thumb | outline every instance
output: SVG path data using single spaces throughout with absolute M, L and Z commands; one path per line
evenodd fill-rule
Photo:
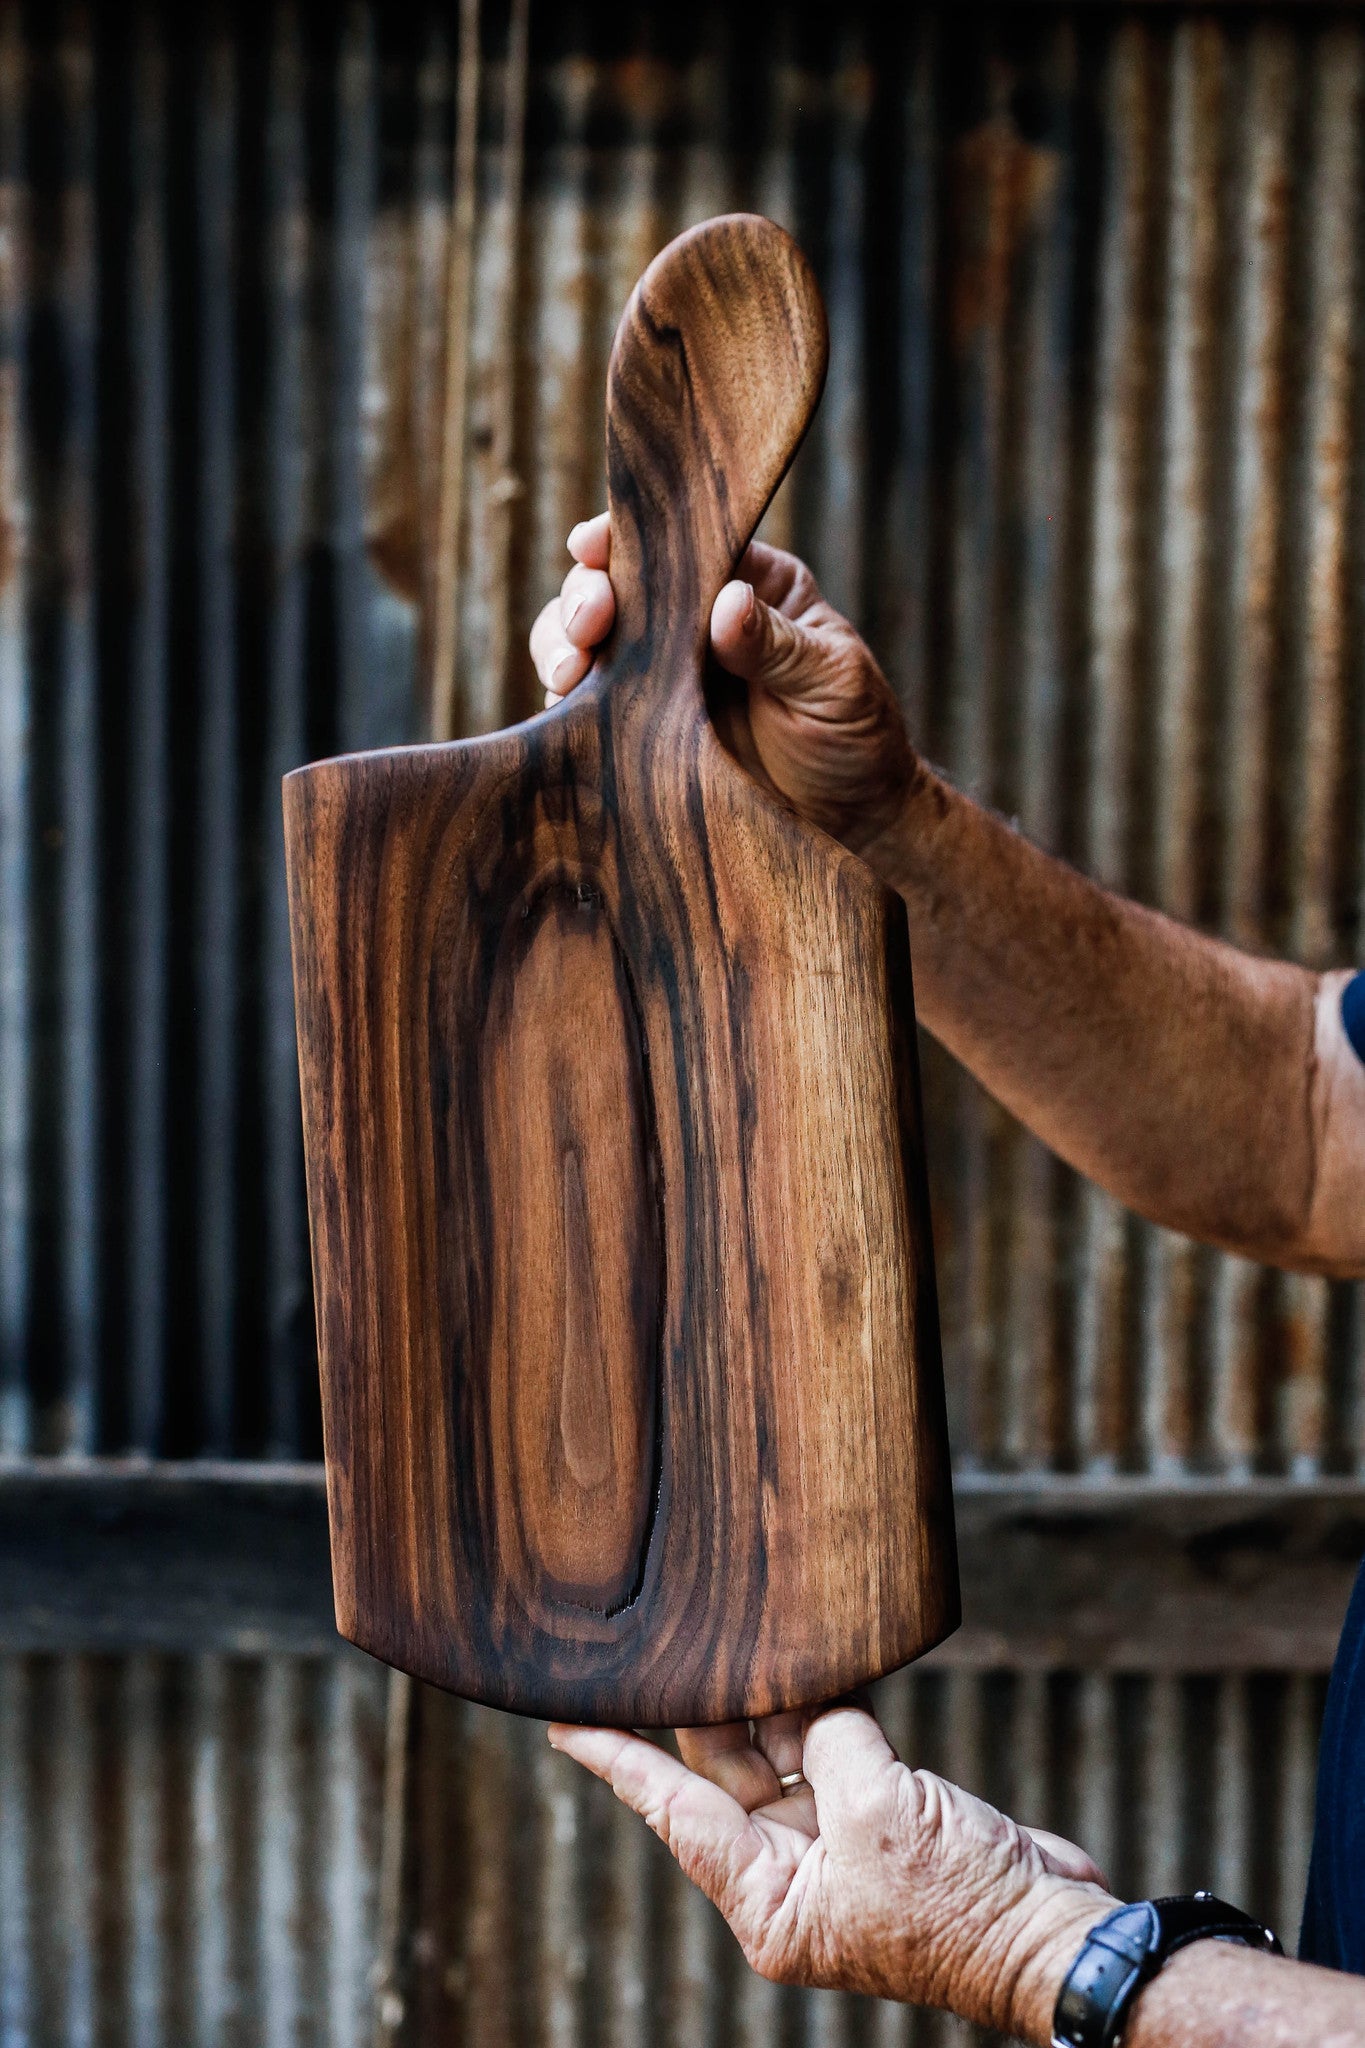
M 760 683 L 778 695 L 791 697 L 804 695 L 828 680 L 832 651 L 823 636 L 774 609 L 757 596 L 751 584 L 736 580 L 725 585 L 714 602 L 711 618 L 711 644 L 717 659 L 724 670 L 749 683 Z
M 807 1723 L 804 1734 L 802 1768 L 814 1795 L 822 1834 L 833 1841 L 856 1839 L 872 1814 L 889 1810 L 895 1785 L 902 1769 L 888 1740 L 873 1715 L 855 1706 L 840 1704 L 817 1712 Z

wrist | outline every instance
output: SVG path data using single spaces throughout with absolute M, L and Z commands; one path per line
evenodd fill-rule
M 1002 1931 L 1006 1942 L 988 2023 L 1009 2036 L 1046 2047 L 1052 2036 L 1052 2020 L 1061 1987 L 1089 1931 L 1116 1908 L 1119 1901 L 1096 1885 L 1051 1876 L 1033 1887 Z
M 925 760 L 912 752 L 910 772 L 893 811 L 885 823 L 858 848 L 861 857 L 887 886 L 899 893 L 911 906 L 932 875 L 934 867 L 934 840 L 946 820 L 957 793 Z

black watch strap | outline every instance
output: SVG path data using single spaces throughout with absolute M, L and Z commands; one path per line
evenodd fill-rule
M 1134 1998 L 1173 1952 L 1200 1939 L 1222 1939 L 1276 1954 L 1284 1952 L 1274 1934 L 1242 1911 L 1204 1891 L 1192 1895 L 1156 1899 L 1119 1907 L 1090 1931 L 1061 1988 L 1053 2020 L 1053 2048 L 1115 2048 Z

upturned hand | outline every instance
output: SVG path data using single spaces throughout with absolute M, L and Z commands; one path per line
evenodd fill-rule
M 1086 1930 L 1115 1905 L 1092 1861 L 1073 1844 L 1027 1829 L 930 1772 L 909 1769 L 898 1760 L 873 1716 L 856 1705 L 839 1705 L 810 1716 L 782 1715 L 758 1723 L 678 1732 L 681 1762 L 641 1735 L 554 1724 L 550 1743 L 597 1775 L 662 1838 L 684 1871 L 721 1910 L 755 1971 L 783 1983 L 841 1988 L 951 2010 L 974 2022 L 1039 2043 L 1047 2040 L 1057 1991 Z M 798 1770 L 805 1781 L 784 1794 L 778 1779 Z
M 823 598 L 809 569 L 791 554 L 754 542 L 714 602 L 710 625 L 711 647 L 719 666 L 742 685 L 747 717 L 730 736 L 742 760 L 805 817 L 875 863 L 875 843 L 896 821 L 921 772 L 895 696 L 870 651 L 850 623 Z M 558 596 L 543 608 L 532 629 L 529 646 L 550 707 L 581 682 L 615 618 L 615 600 L 609 575 L 610 531 L 606 513 L 573 528 L 567 546 L 575 559 Z

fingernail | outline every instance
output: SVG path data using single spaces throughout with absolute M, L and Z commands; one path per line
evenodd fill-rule
M 752 585 L 745 584 L 745 605 L 741 617 L 741 628 L 747 634 L 752 634 L 756 629 L 758 621 L 757 607 L 755 593 Z
M 566 634 L 581 609 L 585 600 L 581 593 L 575 597 L 568 611 L 563 615 L 562 622 Z
M 586 522 L 578 522 L 571 529 L 567 537 L 566 547 L 572 552 L 575 542 L 582 533 Z
M 567 685 L 577 660 L 576 651 L 571 647 L 565 647 L 556 658 L 551 668 L 550 677 L 551 687 L 558 692 L 563 690 Z

